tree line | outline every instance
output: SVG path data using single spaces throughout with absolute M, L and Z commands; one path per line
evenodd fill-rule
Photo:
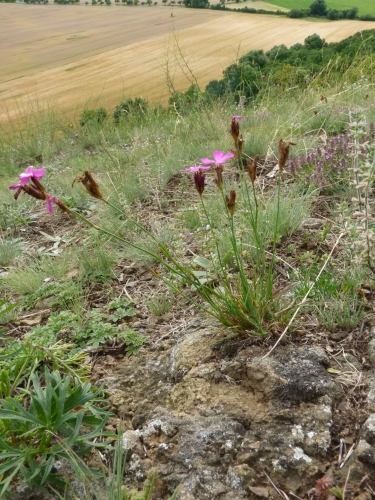
M 192 85 L 185 93 L 175 92 L 170 99 L 170 104 L 191 105 L 196 103 L 220 99 L 226 96 L 233 96 L 237 102 L 242 95 L 248 100 L 252 100 L 259 94 L 266 92 L 280 92 L 287 88 L 308 86 L 312 80 L 322 73 L 322 69 L 329 66 L 329 79 L 342 75 L 353 65 L 353 61 L 360 54 L 363 59 L 375 51 L 375 30 L 367 30 L 337 42 L 327 43 L 319 35 L 315 34 L 306 38 L 303 44 L 298 43 L 289 48 L 283 44 L 276 46 L 266 52 L 262 50 L 252 50 L 224 70 L 222 79 L 210 81 L 203 92 L 196 85 Z M 362 76 L 358 72 L 352 77 L 357 79 Z

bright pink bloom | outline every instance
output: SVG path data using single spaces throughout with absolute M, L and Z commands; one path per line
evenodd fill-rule
M 70 209 L 60 200 L 55 196 L 50 194 L 46 194 L 46 199 L 47 207 L 46 207 L 49 213 L 52 214 L 54 213 L 54 209 L 52 203 L 56 204 L 57 206 L 67 213 L 71 213 Z
M 215 151 L 214 150 L 213 155 L 214 160 L 211 160 L 207 158 L 203 158 L 202 157 L 201 162 L 206 165 L 210 164 L 214 164 L 217 166 L 224 164 L 227 160 L 233 157 L 234 157 L 234 153 L 230 152 L 226 153 L 225 155 L 223 151 Z
M 245 117 L 242 115 L 232 115 L 231 119 L 233 120 L 234 119 L 239 120 L 237 119 L 242 119 Z
M 43 178 L 45 172 L 43 167 L 40 169 L 35 169 L 35 171 L 33 166 L 29 166 L 26 170 L 26 172 L 20 174 L 20 184 L 23 185 L 27 184 L 30 181 L 32 177 L 39 179 Z
M 265 77 L 265 75 L 262 75 L 261 78 L 264 79 Z
M 179 171 L 182 172 L 186 172 L 195 173 L 203 170 L 207 170 L 211 168 L 210 166 L 206 166 L 198 165 L 200 166 L 196 166 L 181 170 Z

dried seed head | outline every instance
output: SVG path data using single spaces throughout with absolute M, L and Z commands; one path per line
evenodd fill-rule
M 231 118 L 230 127 L 230 132 L 235 142 L 236 143 L 237 143 L 239 136 L 239 130 L 240 128 L 239 123 L 234 116 Z
M 253 186 L 256 178 L 257 163 L 259 158 L 259 155 L 256 155 L 253 160 L 252 162 L 249 160 L 247 160 L 247 168 L 249 175 L 251 181 Z
M 226 198 L 226 203 L 228 210 L 232 217 L 234 215 L 236 198 L 236 191 L 231 189 L 229 197 L 227 195 Z
M 200 196 L 203 194 L 205 185 L 205 174 L 203 174 L 199 169 L 199 171 L 194 173 L 194 180 L 195 186 Z
M 74 180 L 72 184 L 72 188 L 74 186 L 75 182 L 81 182 L 84 186 L 88 193 L 95 198 L 105 201 L 101 193 L 98 185 L 91 174 L 90 170 L 86 170 L 83 176 L 77 176 Z
M 286 164 L 289 154 L 289 150 L 291 145 L 296 145 L 296 143 L 290 142 L 286 143 L 281 139 L 280 138 L 278 145 L 278 158 L 279 168 L 280 172 L 282 172 Z

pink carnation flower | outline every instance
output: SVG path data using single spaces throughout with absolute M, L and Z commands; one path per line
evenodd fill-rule
M 223 151 L 214 151 L 213 154 L 213 160 L 211 160 L 207 158 L 203 158 L 202 157 L 201 162 L 206 165 L 211 164 L 215 164 L 215 166 L 218 166 L 223 164 L 229 159 L 233 157 L 234 157 L 234 153 L 230 152 L 226 153 L 225 155 Z

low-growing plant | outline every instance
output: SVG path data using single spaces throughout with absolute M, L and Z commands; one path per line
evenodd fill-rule
M 22 206 L 14 203 L 0 203 L 0 229 L 13 228 L 18 228 L 16 227 L 27 225 L 30 219 L 30 216 L 23 213 L 24 211 Z
M 165 294 L 160 294 L 155 296 L 146 303 L 151 313 L 155 316 L 161 316 L 170 311 L 173 305 L 173 297 L 169 297 Z
M 128 299 L 123 297 L 119 297 L 108 304 L 108 308 L 111 314 L 108 318 L 111 321 L 115 323 L 122 320 L 126 318 L 131 318 L 135 313 L 135 309 L 133 305 L 133 302 Z
M 117 105 L 113 114 L 114 123 L 118 124 L 130 114 L 143 114 L 147 111 L 148 105 L 147 101 L 143 97 L 138 97 L 134 99 L 134 100 L 130 98 L 124 101 Z
M 24 246 L 24 242 L 23 238 L 12 238 L 8 237 L 3 240 L 0 240 L 0 266 L 7 266 L 13 262 L 15 258 L 17 258 L 22 252 Z
M 12 341 L 8 338 L 1 339 L 5 343 L 0 356 L 0 370 L 5 370 L 10 384 L 10 390 L 9 395 L 13 395 L 17 391 L 19 387 L 29 387 L 32 373 L 40 373 L 45 366 L 49 366 L 50 368 L 72 376 L 82 381 L 87 380 L 90 372 L 90 366 L 88 355 L 81 351 L 74 354 L 71 353 L 74 344 L 57 342 L 49 347 L 33 344 L 29 339 Z
M 130 329 L 120 334 L 120 338 L 124 340 L 126 344 L 126 356 L 129 357 L 137 353 L 142 346 L 148 339 L 144 336 L 140 335 L 139 333 L 134 330 Z
M 93 125 L 97 124 L 102 125 L 105 120 L 108 116 L 108 114 L 105 108 L 101 107 L 100 108 L 92 109 L 86 109 L 82 112 L 79 123 L 80 123 L 81 127 L 83 127 L 87 125 Z
M 103 431 L 110 414 L 105 409 L 99 408 L 101 389 L 94 389 L 89 382 L 82 383 L 67 376 L 64 380 L 58 371 L 51 372 L 45 367 L 42 381 L 36 374 L 31 375 L 32 388 L 20 390 L 21 395 L 17 397 L 7 397 L 0 400 L 0 496 L 4 495 L 8 490 L 10 483 L 17 474 L 21 474 L 29 487 L 36 486 L 43 489 L 48 483 L 63 489 L 67 480 L 54 468 L 56 460 L 64 460 L 90 477 L 99 476 L 97 472 L 89 468 L 83 461 L 71 459 L 73 454 L 79 457 L 86 455 L 93 447 L 106 447 L 110 444 L 102 439 L 110 435 Z

